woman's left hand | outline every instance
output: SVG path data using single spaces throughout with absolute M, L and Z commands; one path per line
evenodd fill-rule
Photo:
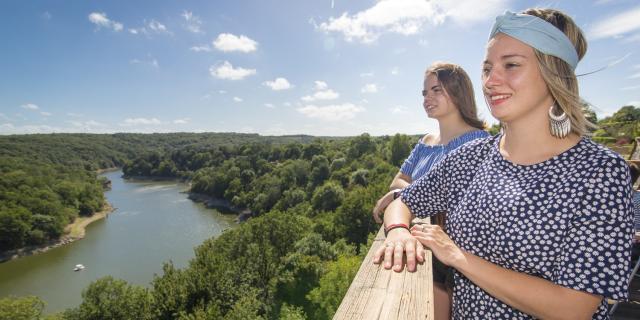
M 411 233 L 418 241 L 431 250 L 434 255 L 443 263 L 446 265 L 454 267 L 459 263 L 465 260 L 464 253 L 442 229 L 439 225 L 421 224 L 419 225 L 414 225 L 411 229 Z

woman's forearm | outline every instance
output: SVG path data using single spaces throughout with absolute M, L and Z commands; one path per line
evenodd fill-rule
M 455 263 L 454 267 L 471 281 L 494 297 L 519 310 L 536 318 L 549 319 L 591 319 L 602 299 L 600 296 L 567 288 L 538 277 L 504 268 L 464 251 L 464 260 Z
M 403 189 L 408 186 L 412 183 L 412 180 L 410 176 L 406 175 L 401 172 L 399 172 L 394 178 L 391 184 L 390 185 L 389 190 L 399 189 Z

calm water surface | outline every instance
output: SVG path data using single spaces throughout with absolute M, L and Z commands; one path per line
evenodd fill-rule
M 104 174 L 112 181 L 112 190 L 105 193 L 107 199 L 116 210 L 106 219 L 95 222 L 88 226 L 85 239 L 37 255 L 26 257 L 0 264 L 0 297 L 11 295 L 36 295 L 47 302 L 46 313 L 61 311 L 67 308 L 77 306 L 81 301 L 81 292 L 93 281 L 103 276 L 110 275 L 138 285 L 149 286 L 154 274 L 161 274 L 163 262 L 171 260 L 178 267 L 185 267 L 194 255 L 193 248 L 212 236 L 219 235 L 223 230 L 235 225 L 235 215 L 223 215 L 216 211 L 190 201 L 183 191 L 188 187 L 184 184 L 173 182 L 132 182 L 121 179 L 122 171 L 116 171 Z M 84 264 L 86 269 L 79 272 L 73 272 L 75 264 Z

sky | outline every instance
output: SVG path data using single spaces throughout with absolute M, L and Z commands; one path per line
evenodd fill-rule
M 211 0 L 82 0 L 0 0 L 0 134 L 68 132 L 95 133 L 132 132 L 237 132 L 276 135 L 304 134 L 322 136 L 417 134 L 437 131 L 437 121 L 427 118 L 422 106 L 421 93 L 425 68 L 437 60 L 460 64 L 473 80 L 479 114 L 489 124 L 495 123 L 481 95 L 480 72 L 489 31 L 496 16 L 507 10 L 519 11 L 532 7 L 552 7 L 568 13 L 586 34 L 590 48 L 575 72 L 581 74 L 602 70 L 579 78 L 581 96 L 593 105 L 599 118 L 610 115 L 624 105 L 640 105 L 640 0 L 561 1 L 475 0 L 235 0 L 231 1 Z

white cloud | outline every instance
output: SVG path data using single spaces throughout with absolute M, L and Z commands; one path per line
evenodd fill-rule
M 209 70 L 212 76 L 216 77 L 220 79 L 235 80 L 239 80 L 243 79 L 248 76 L 256 74 L 256 69 L 245 69 L 240 67 L 234 68 L 230 62 L 225 61 L 222 65 L 215 66 L 211 66 Z
M 360 77 L 373 77 L 374 75 L 374 73 L 372 72 L 368 72 L 364 73 L 362 73 L 361 72 Z
M 112 29 L 117 32 L 122 31 L 123 29 L 123 24 L 109 19 L 105 13 L 102 13 L 94 12 L 90 14 L 89 14 L 88 18 L 90 22 L 94 23 L 98 28 L 98 29 L 103 27 L 106 28 Z
M 43 116 L 47 117 L 52 115 L 52 113 L 42 111 L 39 113 Z
M 2 119 L 6 121 L 10 121 L 10 120 L 5 114 L 1 113 L 0 114 L 0 119 Z
M 185 124 L 189 123 L 190 119 L 191 118 L 184 118 L 182 119 L 177 119 L 173 120 L 173 123 L 176 124 Z
M 392 114 L 402 114 L 407 113 L 407 108 L 405 106 L 399 105 L 391 108 L 390 110 Z
M 328 86 L 326 82 L 317 80 L 319 81 L 314 81 L 315 85 L 315 90 L 324 90 L 328 88 Z
M 21 105 L 21 108 L 29 110 L 39 110 L 39 107 L 37 105 L 30 103 L 26 103 L 28 104 Z
M 339 93 L 336 92 L 330 89 L 326 89 L 328 90 L 318 91 L 313 94 L 313 95 L 309 96 L 305 96 L 301 98 L 304 101 L 309 102 L 317 100 L 331 100 L 336 99 L 339 97 Z
M 640 90 L 640 85 L 637 85 L 633 86 L 629 86 L 620 88 L 620 90 L 624 91 L 631 90 Z
M 588 33 L 592 39 L 622 36 L 626 33 L 640 29 L 640 6 L 600 21 L 595 23 Z
M 195 16 L 192 12 L 188 11 L 185 10 L 181 16 L 184 18 L 187 24 L 185 26 L 187 30 L 193 33 L 203 33 L 202 28 L 201 30 L 202 22 L 199 17 Z
M 265 103 L 264 106 L 268 108 L 275 108 L 275 106 L 273 104 L 269 103 Z
M 152 30 L 158 33 L 170 33 L 166 27 L 166 26 L 159 22 L 153 19 L 148 23 L 148 27 Z
M 344 13 L 338 18 L 330 17 L 328 21 L 320 24 L 318 28 L 326 32 L 337 32 L 342 33 L 347 41 L 357 40 L 363 43 L 369 43 L 375 41 L 382 33 L 389 32 L 407 35 L 417 34 L 427 22 L 435 26 L 443 24 L 448 17 L 455 22 L 462 25 L 473 23 L 489 19 L 504 9 L 505 5 L 509 0 L 489 0 L 485 1 L 469 0 L 444 0 L 438 1 L 416 0 L 379 0 L 370 8 L 352 15 Z
M 226 91 L 224 90 L 219 90 L 219 93 L 222 94 L 226 94 Z
M 52 14 L 47 11 L 46 11 L 41 15 L 44 20 L 51 20 L 52 18 Z
M 83 117 L 83 115 L 81 114 L 70 112 L 66 114 L 69 116 L 72 117 Z
M 239 102 L 238 103 L 243 101 L 243 99 L 238 97 L 233 97 L 233 99 L 235 102 Z
M 399 68 L 397 67 L 393 67 L 390 72 L 392 76 L 393 75 L 398 75 L 399 73 Z
M 367 84 L 361 89 L 361 93 L 374 93 L 378 92 L 378 89 L 376 84 Z
M 156 118 L 126 118 L 123 123 L 123 125 L 127 126 L 138 125 L 157 125 L 162 124 L 162 122 Z
M 348 120 L 354 118 L 356 114 L 365 110 L 363 107 L 359 106 L 349 103 L 338 105 L 332 105 L 321 107 L 316 106 L 312 105 L 308 105 L 297 109 L 297 111 L 306 116 L 310 118 L 315 118 L 328 121 L 339 121 Z
M 258 43 L 255 41 L 243 35 L 237 36 L 227 33 L 223 33 L 218 35 L 217 39 L 213 43 L 214 47 L 219 50 L 225 52 L 236 51 L 245 52 L 251 52 L 257 50 Z
M 284 90 L 292 88 L 292 86 L 286 78 L 279 77 L 272 81 L 267 81 L 263 82 L 263 85 L 270 87 L 272 90 L 277 91 Z
M 290 107 L 291 105 L 291 103 L 289 102 L 285 102 L 283 105 L 286 107 Z
M 200 46 L 194 46 L 190 48 L 191 51 L 200 52 L 211 52 L 212 50 L 210 46 L 206 45 L 202 45 Z

